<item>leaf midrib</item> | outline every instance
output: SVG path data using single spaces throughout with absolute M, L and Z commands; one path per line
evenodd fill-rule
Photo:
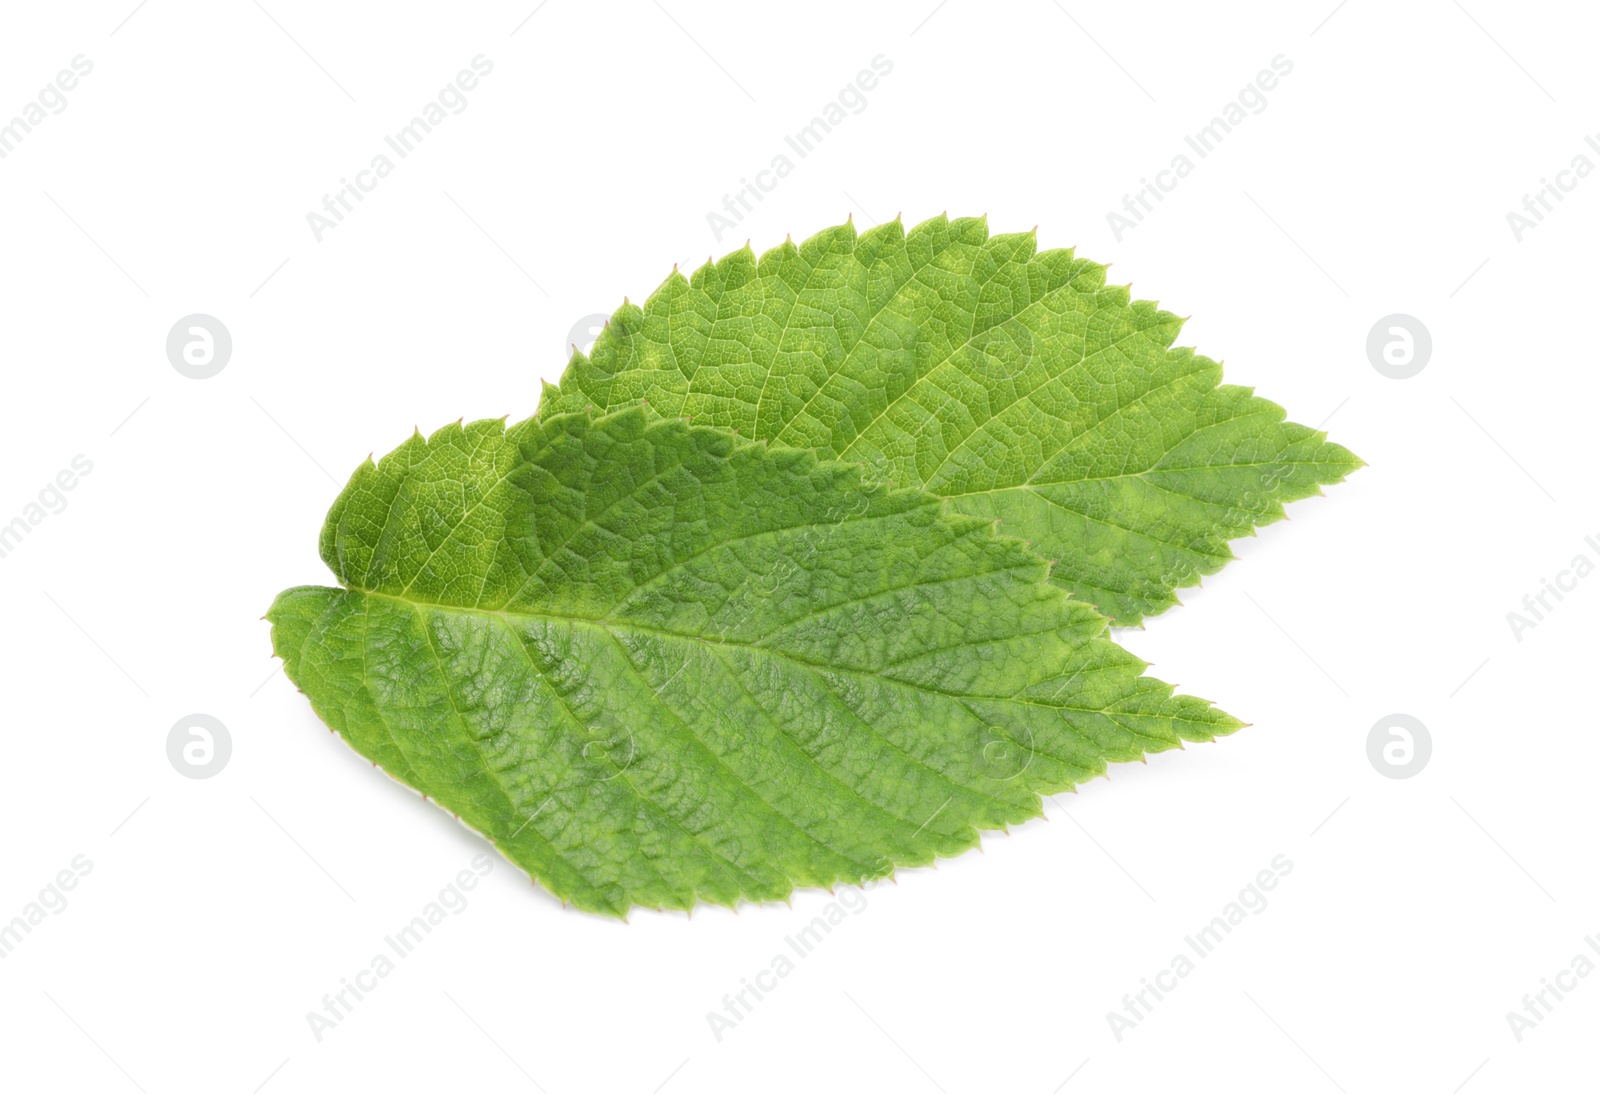
M 860 676 L 869 676 L 888 684 L 946 696 L 965 704 L 970 700 L 1010 702 L 1060 712 L 1074 712 L 1099 715 L 1112 721 L 1136 736 L 1154 740 L 1124 724 L 1120 719 L 1125 717 L 1164 720 L 1162 715 L 1151 713 L 1114 711 L 1108 708 L 1096 708 L 1069 706 L 1040 702 L 1015 696 L 1005 696 L 957 693 L 929 687 L 859 669 L 853 669 L 810 661 L 774 647 L 701 637 L 644 625 L 618 625 L 586 617 L 544 612 L 516 611 L 444 604 L 426 601 L 354 587 L 350 587 L 348 591 L 404 605 L 417 613 L 420 618 L 424 610 L 485 615 L 500 619 L 521 646 L 520 637 L 510 623 L 513 618 L 545 619 L 576 625 L 588 625 L 605 634 L 612 642 L 617 644 L 616 631 L 623 630 L 674 638 L 686 642 L 703 641 L 710 645 L 726 648 L 738 648 L 766 654 L 799 666 L 813 673 L 824 671 Z M 1015 807 L 1016 803 L 984 792 L 978 788 L 930 767 L 926 763 L 886 738 L 879 737 L 885 744 L 904 755 L 911 762 L 960 790 L 977 795 L 1009 809 Z M 1064 766 L 1076 768 L 1081 767 L 1076 760 L 1049 752 L 1035 745 L 1020 741 L 996 725 L 990 729 L 1018 746 Z M 810 836 L 810 839 L 850 862 L 850 856 Z M 765 717 L 770 720 L 770 715 L 760 703 L 750 696 Z M 748 691 L 735 673 L 733 678 L 748 696 Z M 581 725 L 581 720 L 567 707 L 567 714 Z M 890 813 L 897 820 L 909 824 L 909 819 Z M 731 670 L 721 654 L 717 654 L 718 660 Z M 631 669 L 637 672 L 630 657 L 625 657 Z M 870 734 L 877 735 L 870 725 L 863 722 Z M 660 807 L 635 787 L 635 792 Z M 1068 726 L 1074 736 L 1081 736 L 1075 728 Z M 1092 748 L 1096 742 L 1088 738 L 1083 738 Z M 979 715 L 968 707 L 969 713 L 983 721 Z M 708 848 L 704 848 L 709 855 L 719 857 Z M 837 778 L 823 768 L 830 778 Z M 456 715 L 459 722 L 461 716 L 458 709 Z M 1074 677 L 1085 671 L 1080 669 Z
M 591 617 L 519 609 L 511 610 L 449 604 L 421 600 L 354 586 L 347 586 L 347 591 L 397 603 L 416 609 L 494 616 L 506 620 L 517 618 L 546 620 L 589 627 L 611 634 L 621 631 L 658 636 L 690 643 L 699 642 L 729 648 L 743 649 L 772 656 L 809 669 L 872 678 L 888 684 L 960 700 L 983 700 L 1014 703 L 1056 711 L 1095 714 L 1107 717 L 1128 717 L 1162 719 L 1163 715 L 1117 711 L 1104 707 L 1085 707 L 1046 703 L 1020 696 L 954 692 L 883 675 L 873 671 L 812 661 L 778 647 L 691 634 L 635 623 L 624 624 Z M 1105 665 L 1088 671 L 1104 671 Z
M 512 618 L 540 618 L 575 624 L 588 624 L 605 634 L 622 652 L 630 671 L 637 675 L 638 671 L 632 658 L 617 640 L 615 631 L 630 630 L 676 638 L 685 641 L 701 640 L 695 636 L 644 626 L 619 626 L 584 617 L 525 611 L 513 611 L 442 604 L 352 587 L 348 591 L 377 599 L 386 600 L 407 606 L 421 618 L 425 610 L 487 615 L 498 618 L 513 638 L 532 670 L 543 679 L 543 673 L 533 663 L 522 643 L 522 637 L 510 624 Z M 820 839 L 761 796 L 759 792 L 741 776 L 727 767 L 683 719 L 673 710 L 673 719 L 716 760 L 726 773 L 760 799 L 776 816 L 824 850 L 846 862 L 859 866 L 863 865 L 849 853 Z M 719 868 L 733 867 L 748 880 L 755 880 L 755 876 L 730 859 L 706 845 L 660 802 L 637 786 L 624 772 L 619 772 L 636 797 L 658 810 L 687 834 Z M 863 726 L 886 745 L 905 756 L 907 760 L 937 778 L 960 791 L 978 796 L 1010 810 L 1016 808 L 1017 803 L 985 793 L 978 788 L 931 767 L 893 742 L 878 735 L 864 720 Z M 708 643 L 728 648 L 740 648 L 772 654 L 812 671 L 823 670 L 874 676 L 861 670 L 846 669 L 807 661 L 774 648 L 714 639 L 703 639 Z M 858 789 L 847 784 L 814 757 L 806 756 L 824 775 L 899 824 L 910 826 L 911 821 L 864 796 Z M 717 656 L 734 681 L 768 721 L 772 722 L 771 712 L 750 693 L 743 682 L 722 655 Z M 600 891 L 583 870 L 564 855 L 555 844 L 540 832 L 540 839 L 595 891 Z M 585 724 L 560 693 L 546 682 L 547 688 L 561 706 L 568 719 L 581 730 Z M 514 812 L 519 808 L 511 797 L 509 790 L 490 765 L 484 762 L 484 769 Z M 455 719 L 470 740 L 474 740 L 455 701 L 453 691 L 446 687 Z M 1039 755 L 1070 766 L 1077 766 L 1064 758 L 1054 756 L 1040 749 L 1034 749 Z M 958 699 L 1006 699 L 994 696 L 960 696 L 955 693 L 941 692 Z M 437 666 L 444 672 L 430 634 L 427 643 Z M 750 889 L 745 883 L 732 877 L 741 894 L 749 896 Z M 878 677 L 886 682 L 912 687 L 916 685 L 886 677 Z M 773 722 L 779 733 L 788 738 L 788 732 Z M 1002 733 L 1020 747 L 1030 747 Z M 1110 717 L 1109 711 L 1090 711 Z M 664 875 L 660 875 L 663 882 L 670 884 Z M 1050 707 L 1059 710 L 1075 708 Z M 852 711 L 859 721 L 861 716 Z

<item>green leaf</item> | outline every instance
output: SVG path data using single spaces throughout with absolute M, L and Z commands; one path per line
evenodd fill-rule
M 645 404 L 655 412 L 861 463 L 883 480 L 943 495 L 960 512 L 993 519 L 1056 563 L 1051 579 L 1125 626 L 1176 604 L 1174 589 L 1196 584 L 1234 558 L 1229 542 L 1283 516 L 1283 505 L 1341 480 L 1362 462 L 1319 431 L 1284 421 L 1284 409 L 1238 386 L 1221 386 L 1221 365 L 1174 344 L 1183 321 L 1105 281 L 1105 268 L 1062 249 L 1037 253 L 1033 233 L 990 237 L 985 220 L 940 217 L 905 233 L 898 219 L 858 236 L 850 222 L 756 257 L 748 246 L 685 277 L 675 272 L 641 307 L 624 303 L 587 355 L 575 354 L 557 388 L 546 384 L 540 414 L 594 409 L 598 414 Z
M 1041 814 L 1041 798 L 1104 772 L 1105 765 L 1234 731 L 1240 722 L 1141 673 L 1145 664 L 1105 638 L 1106 619 L 1044 580 L 1048 564 L 980 518 L 947 513 L 930 494 L 863 485 L 859 468 L 632 411 L 593 421 L 583 414 L 451 426 L 361 467 L 330 510 L 320 545 L 342 588 L 300 587 L 282 593 L 269 611 L 274 648 L 321 718 L 363 756 L 460 817 L 555 895 L 588 911 L 622 915 L 633 905 L 674 908 L 784 899 L 794 887 L 863 881 L 975 847 L 979 835 Z

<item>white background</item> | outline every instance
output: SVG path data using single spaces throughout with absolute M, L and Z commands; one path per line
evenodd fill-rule
M 1600 934 L 1592 703 L 1600 577 L 1586 579 L 1518 642 L 1505 617 L 1600 534 L 1593 494 L 1594 260 L 1600 177 L 1589 177 L 1518 243 L 1505 216 L 1600 133 L 1595 13 L 1578 3 L 1053 4 L 651 3 L 320 4 L 299 0 L 6 5 L 0 24 L 0 121 L 83 53 L 95 69 L 0 165 L 0 351 L 6 385 L 0 523 L 17 515 L 79 453 L 94 469 L 0 566 L 5 705 L 0 920 L 17 914 L 79 853 L 94 869 L 0 965 L 0 1083 L 19 1089 L 206 1091 L 394 1089 L 1056 1091 L 1521 1091 L 1591 1083 L 1600 976 L 1590 977 L 1518 1042 L 1505 1017 Z M 1190 320 L 1182 338 L 1371 464 L 1236 550 L 1241 560 L 1125 641 L 1163 676 L 1254 724 L 1230 739 L 1120 768 L 976 853 L 885 883 L 720 1043 L 705 1019 L 831 899 L 610 921 L 566 910 L 503 861 L 455 915 L 319 1043 L 305 1019 L 486 845 L 351 753 L 274 667 L 262 614 L 279 588 L 326 581 L 315 536 L 339 485 L 363 458 L 454 419 L 530 415 L 578 319 L 648 294 L 671 267 L 752 242 L 758 251 L 840 221 L 921 220 L 947 209 L 1115 264 L 1112 276 Z M 895 66 L 867 100 L 720 243 L 705 218 L 878 53 Z M 1280 53 L 1294 71 L 1143 223 L 1116 240 L 1105 217 Z M 468 100 L 320 243 L 305 219 L 479 53 L 495 65 Z M 1279 853 L 1294 870 L 1246 922 L 1120 1042 L 1105 1019 Z M 170 367 L 163 344 L 176 319 L 199 311 L 227 324 L 235 350 L 220 376 L 195 382 Z M 1433 359 L 1415 379 L 1387 380 L 1366 359 L 1368 329 L 1394 311 L 1418 316 L 1433 333 Z M 1432 761 L 1411 779 L 1387 779 L 1367 759 L 1368 730 L 1394 711 L 1418 717 L 1432 734 Z M 213 779 L 181 778 L 165 754 L 168 729 L 194 711 L 226 723 L 234 753 Z

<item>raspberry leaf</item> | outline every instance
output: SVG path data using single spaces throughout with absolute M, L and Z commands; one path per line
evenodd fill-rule
M 1341 480 L 1362 462 L 1319 431 L 1286 421 L 1283 409 L 1242 387 L 1221 385 L 1221 365 L 1175 343 L 1183 320 L 1104 282 L 1106 268 L 1065 250 L 1037 251 L 1033 233 L 990 236 L 985 220 L 940 217 L 906 232 L 898 220 L 858 235 L 850 222 L 756 256 L 748 246 L 685 277 L 675 271 L 642 306 L 623 304 L 587 355 L 575 353 L 558 387 L 545 385 L 541 414 L 635 407 L 866 465 L 875 477 L 946 497 L 955 511 L 993 520 L 1056 563 L 1050 579 L 1125 626 L 1177 604 L 1174 591 L 1217 571 L 1234 557 L 1228 542 L 1284 516 L 1283 506 Z
M 1103 773 L 1107 765 L 1234 731 L 1240 722 L 1143 674 L 1145 664 L 1107 639 L 1105 617 L 1046 581 L 1048 565 L 1016 540 L 918 490 L 864 484 L 858 467 L 633 410 L 594 420 L 581 413 L 450 426 L 358 469 L 328 515 L 320 551 L 341 585 L 287 589 L 269 609 L 274 649 L 322 719 L 359 753 L 458 816 L 560 899 L 595 913 L 785 899 L 794 887 L 861 882 L 975 847 L 980 833 L 1040 815 L 1041 798 Z

